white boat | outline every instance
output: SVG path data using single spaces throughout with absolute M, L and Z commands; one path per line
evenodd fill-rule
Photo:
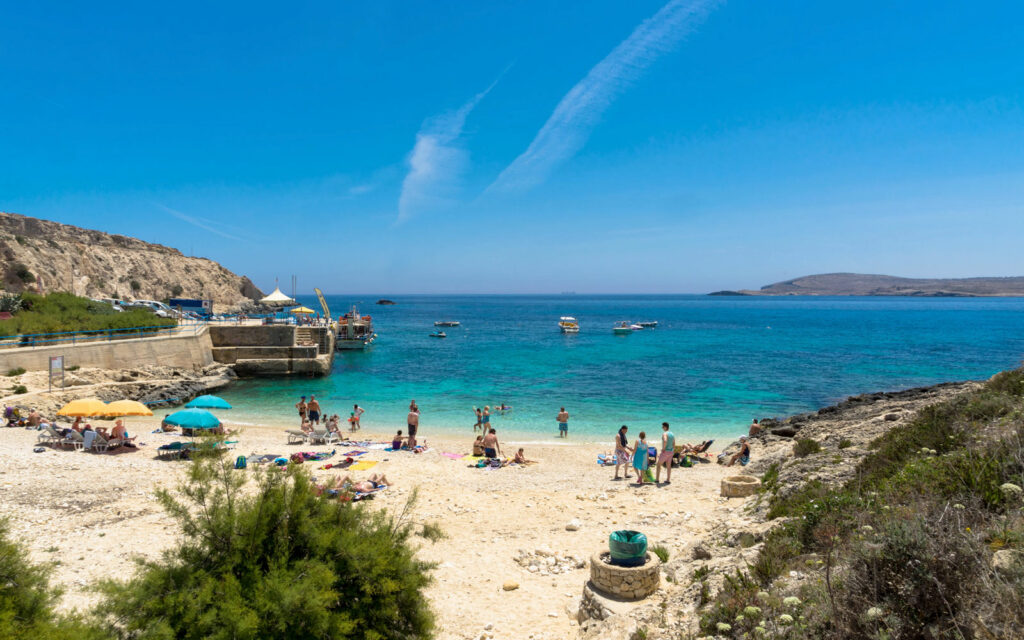
M 643 325 L 634 323 L 635 324 L 630 324 L 629 328 L 633 331 L 637 331 L 645 329 Z
M 627 321 L 621 321 L 617 322 L 613 328 L 613 333 L 616 335 L 628 335 L 632 333 L 631 324 Z
M 447 337 L 445 332 L 441 331 L 437 331 L 430 334 L 430 337 L 435 338 L 445 338 Z
M 434 326 L 439 327 L 456 327 L 460 326 L 460 321 L 435 321 Z
M 569 316 L 564 316 L 560 318 L 558 325 L 562 333 L 571 334 L 579 333 L 579 324 L 576 318 Z
M 355 350 L 364 349 L 372 345 L 378 334 L 374 332 L 371 315 L 361 316 L 354 305 L 350 311 L 342 316 L 337 322 L 336 343 L 336 350 Z
M 637 322 L 638 325 L 644 328 L 656 328 L 658 325 L 658 321 L 645 321 L 643 322 Z

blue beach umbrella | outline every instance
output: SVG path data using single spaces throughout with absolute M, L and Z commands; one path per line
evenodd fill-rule
M 212 395 L 202 395 L 187 403 L 184 407 L 189 408 L 218 409 L 232 409 L 232 406 L 226 401 L 219 397 Z
M 213 414 L 205 409 L 191 408 L 176 412 L 168 416 L 165 420 L 168 424 L 190 429 L 214 429 L 222 425 L 220 420 Z

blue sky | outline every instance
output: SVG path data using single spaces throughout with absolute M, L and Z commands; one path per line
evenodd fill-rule
M 0 209 L 130 235 L 217 260 L 268 289 L 297 275 L 302 290 L 318 285 L 328 292 L 694 292 L 756 286 L 809 273 L 853 271 L 912 276 L 1021 275 L 1020 240 L 1024 235 L 1024 54 L 1020 39 L 1024 5 L 1014 2 L 758 2 L 752 1 L 404 2 L 357 0 L 327 3 L 6 3 L 0 24 Z

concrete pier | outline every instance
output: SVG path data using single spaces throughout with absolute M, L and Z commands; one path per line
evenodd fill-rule
M 217 362 L 232 365 L 238 376 L 260 376 L 301 375 L 321 376 L 330 374 L 335 351 L 334 334 L 328 327 L 299 327 L 288 325 L 211 325 L 209 331 L 212 344 L 213 359 Z

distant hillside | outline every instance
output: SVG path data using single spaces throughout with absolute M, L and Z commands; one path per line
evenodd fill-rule
M 261 298 L 263 294 L 248 278 L 237 275 L 210 259 L 185 257 L 179 250 L 126 237 L 0 211 L 0 288 L 16 292 L 29 289 L 46 292 L 62 290 L 85 296 L 160 300 L 171 297 L 213 298 L 218 309 L 236 306 L 248 300 Z
M 918 279 L 881 275 L 845 273 L 833 273 L 806 276 L 764 286 L 760 290 L 720 291 L 710 295 L 764 295 L 851 296 L 909 296 L 942 297 L 1012 296 L 1024 296 L 1024 277 L 987 277 L 952 279 Z

